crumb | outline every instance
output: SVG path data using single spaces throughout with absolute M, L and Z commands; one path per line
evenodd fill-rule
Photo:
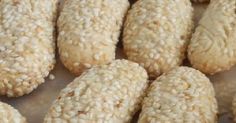
M 50 73 L 49 78 L 50 80 L 54 80 L 55 79 L 55 75 L 51 74 Z

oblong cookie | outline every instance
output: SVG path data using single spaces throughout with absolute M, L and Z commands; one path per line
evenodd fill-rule
M 200 72 L 191 68 L 185 67 L 181 67 L 174 69 L 158 78 L 151 85 L 143 102 L 142 111 L 139 117 L 138 123 L 216 123 L 217 119 L 217 105 L 215 97 L 215 93 L 212 84 L 206 76 Z
M 123 36 L 124 51 L 127 56 L 129 60 L 134 61 L 138 63 L 144 67 L 148 72 L 151 77 L 156 77 L 163 73 L 168 71 L 182 64 L 182 62 L 185 57 L 186 46 L 187 46 L 190 36 L 193 25 L 192 16 L 193 18 L 193 9 L 189 0 L 140 0 L 133 4 L 131 9 L 128 13 L 127 18 L 125 22 Z
M 0 103 L 0 123 L 27 123 L 26 120 L 16 109 L 9 105 L 5 103 L 1 102 Z
M 57 100 L 53 104 L 46 116 L 44 123 L 72 122 L 79 123 L 126 123 L 130 122 L 130 121 L 137 110 L 140 109 L 140 104 L 144 95 L 144 92 L 148 84 L 148 77 L 146 71 L 142 67 L 135 63 L 125 60 L 116 60 L 110 64 L 92 68 L 87 71 L 77 78 L 64 89 L 61 92 Z
M 10 97 L 23 96 L 21 95 L 27 94 L 34 90 L 39 84 L 43 83 L 45 78 L 53 68 L 55 63 L 55 49 L 54 34 L 56 18 L 58 1 L 56 0 L 29 0 L 1 0 L 0 3 L 0 44 L 0 95 L 6 95 Z
M 79 75 L 85 70 L 92 67 L 92 66 L 106 64 L 110 62 L 115 59 L 115 51 L 124 17 L 129 7 L 129 0 L 67 0 L 63 5 L 58 22 L 58 29 L 59 33 L 58 40 L 58 45 L 60 57 L 64 65 L 74 74 Z
M 210 4 L 206 10 L 195 31 L 191 40 L 188 50 L 188 57 L 193 67 L 207 74 L 213 74 L 224 71 L 229 69 L 236 64 L 236 16 L 235 12 L 236 6 L 235 7 L 236 1 L 234 0 L 213 0 Z

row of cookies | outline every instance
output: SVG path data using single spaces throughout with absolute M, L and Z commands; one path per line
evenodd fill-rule
M 191 32 L 192 25 L 191 18 L 192 14 L 191 5 L 189 1 L 182 2 L 177 0 L 178 4 L 174 3 L 175 1 L 157 1 L 150 0 L 143 1 L 139 0 L 132 8 L 129 12 L 126 19 L 123 39 L 125 52 L 130 60 L 137 62 L 146 69 L 151 77 L 156 77 L 180 65 L 184 57 L 184 52 L 186 51 Z M 66 1 L 60 14 L 58 25 L 59 34 L 58 39 L 58 44 L 60 56 L 65 66 L 73 72 L 79 75 L 87 69 L 97 65 L 107 64 L 115 58 L 115 49 L 123 19 L 128 8 L 128 2 L 107 2 L 101 4 L 101 1 L 77 1 L 77 4 L 72 1 Z M 24 55 L 32 53 L 31 55 L 38 55 L 44 53 L 45 49 L 39 49 L 45 46 L 49 46 L 45 41 L 40 39 L 44 36 L 52 37 L 53 42 L 53 27 L 49 34 L 43 34 L 44 24 L 51 22 L 55 22 L 54 13 L 48 16 L 43 12 L 44 10 L 38 9 L 38 11 L 26 16 L 31 19 L 41 11 L 39 17 L 44 18 L 42 23 L 36 22 L 31 32 L 36 34 L 29 34 L 29 39 L 39 36 L 39 39 L 33 39 L 40 42 L 30 49 L 28 45 L 33 46 L 26 39 L 22 39 L 26 43 L 18 42 L 18 36 L 20 40 L 22 35 L 27 36 L 24 31 L 12 28 L 23 25 L 19 24 L 14 25 L 10 23 L 20 18 L 11 18 L 6 15 L 2 17 L 8 21 L 2 28 L 3 32 L 2 37 L 3 46 L 2 51 L 4 59 L 2 63 L 9 66 L 3 66 L 3 82 L 1 92 L 2 95 L 15 96 L 20 96 L 31 91 L 37 86 L 48 73 L 52 67 L 45 62 L 40 65 L 46 65 L 47 70 L 40 68 L 36 69 L 38 62 L 43 62 L 44 59 L 53 59 L 53 50 L 46 50 L 52 57 L 37 57 L 36 63 L 25 64 L 29 57 Z M 194 67 L 207 74 L 213 74 L 228 69 L 235 64 L 233 58 L 234 51 L 232 42 L 234 29 L 233 16 L 234 1 L 218 1 L 211 3 L 193 36 L 189 46 L 189 58 Z M 32 70 L 48 71 L 39 75 L 32 75 L 34 71 L 24 76 L 26 70 L 22 72 L 20 67 L 25 68 L 23 65 L 29 65 L 33 66 Z M 153 8 L 157 12 L 164 15 L 152 16 Z M 86 8 L 87 6 L 95 8 L 91 14 Z M 20 11 L 24 15 L 24 11 L 28 12 L 28 10 L 22 10 L 18 8 L 12 13 Z M 12 2 L 13 8 L 22 2 Z M 26 85 L 28 90 L 22 89 L 21 85 Z M 27 75 L 37 80 L 31 80 L 26 77 Z M 24 21 L 28 23 L 24 25 L 31 26 L 29 21 Z M 225 23 L 224 21 L 225 16 L 229 18 Z M 110 10 L 106 13 L 101 10 Z M 13 27 L 8 30 L 8 25 Z M 224 48 L 220 43 L 225 43 Z M 84 114 L 83 110 L 78 114 Z M 36 10 L 34 5 L 31 9 Z M 215 22 L 209 21 L 214 18 Z M 176 9 L 176 11 L 169 11 L 172 9 Z M 158 20 L 166 20 L 166 21 L 161 22 Z M 73 14 L 83 14 L 78 16 Z M 225 35 L 221 35 L 223 30 Z M 214 40 L 219 38 L 219 42 Z M 144 121 L 149 118 L 144 117 Z M 220 37 L 211 37 L 217 35 Z M 21 50 L 19 51 L 10 51 L 12 50 Z M 144 53 L 144 56 L 138 56 Z M 35 76 L 42 79 L 36 79 Z M 96 40 L 95 43 L 90 41 Z M 224 60 L 218 59 L 223 57 Z M 7 5 L 6 9 L 10 9 Z M 97 15 L 101 14 L 101 18 Z M 15 38 L 12 42 L 11 38 Z M 21 55 L 24 57 L 22 61 Z M 19 65 L 17 61 L 21 61 Z M 9 2 L 4 3 L 9 5 Z M 164 42 L 163 40 L 171 42 Z M 15 80 L 15 73 L 17 76 Z M 74 96 L 72 91 L 71 95 Z M 153 46 L 151 49 L 149 46 Z M 151 89 L 149 93 L 152 93 Z
M 1 82 L 0 91 L 0 95 L 6 95 L 10 97 L 15 97 L 30 93 L 33 90 L 40 84 L 44 82 L 44 77 L 47 77 L 55 62 L 55 29 L 58 1 L 54 0 L 47 1 L 45 0 L 40 2 L 33 2 L 30 4 L 25 1 L 1 1 L 2 21 L 1 28 L 0 67 L 1 71 L 0 78 Z M 179 1 L 168 1 L 154 0 L 142 1 L 136 2 L 128 13 L 124 26 L 123 39 L 125 53 L 128 59 L 140 63 L 148 72 L 150 77 L 156 77 L 168 71 L 177 66 L 181 65 L 184 58 L 193 25 L 192 20 L 193 13 L 191 4 L 189 0 Z M 79 75 L 85 70 L 93 66 L 106 64 L 115 59 L 115 51 L 123 21 L 129 6 L 129 0 L 107 2 L 97 1 L 85 2 L 87 1 L 65 1 L 59 16 L 57 24 L 58 28 L 58 46 L 60 57 L 64 65 L 73 73 Z M 205 49 L 195 48 L 208 45 L 200 43 L 205 41 L 197 38 L 199 33 L 207 34 L 205 30 L 197 29 L 189 46 L 189 58 L 194 67 L 206 73 L 213 73 L 225 70 L 234 64 L 234 60 L 232 60 L 232 48 L 227 46 L 224 50 L 225 56 L 228 60 L 218 63 L 206 62 L 206 57 L 202 56 L 200 51 Z M 210 12 L 206 12 L 206 17 L 208 16 L 214 7 L 208 7 Z M 203 19 L 202 23 L 209 23 Z M 231 6 L 232 2 L 226 4 Z M 213 68 L 209 65 L 214 65 Z M 231 7 L 229 11 L 233 10 Z

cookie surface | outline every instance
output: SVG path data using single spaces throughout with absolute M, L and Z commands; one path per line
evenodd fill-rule
M 215 97 L 215 93 L 212 84 L 206 76 L 200 72 L 194 69 L 187 67 L 180 67 L 174 69 L 158 78 L 152 83 L 147 92 L 147 97 L 145 97 L 143 103 L 142 107 L 142 111 L 139 117 L 138 123 L 216 123 L 217 119 L 217 105 Z
M 133 116 L 140 108 L 140 104 L 143 98 L 145 89 L 146 89 L 148 83 L 147 81 L 148 77 L 146 71 L 142 67 L 135 63 L 125 60 L 117 60 L 112 62 L 108 65 L 104 65 L 97 67 L 92 68 L 87 71 L 77 78 L 64 89 L 60 93 L 58 98 L 53 104 L 46 116 L 44 123 L 56 123 L 60 122 L 81 123 L 129 123 Z
M 0 103 L 0 122 L 3 123 L 27 123 L 25 118 L 15 109 L 11 106 L 5 103 L 1 102 Z
M 129 60 L 136 62 L 143 66 L 148 72 L 150 77 L 156 77 L 163 73 L 168 71 L 182 64 L 182 62 L 185 57 L 185 53 L 187 44 L 189 40 L 193 25 L 192 19 L 193 15 L 193 11 L 190 0 L 140 0 L 133 4 L 131 9 L 128 13 L 127 18 L 125 22 L 123 35 L 123 39 L 124 51 L 127 56 Z
M 207 74 L 213 74 L 224 71 L 228 70 L 236 64 L 236 16 L 235 12 L 236 6 L 235 7 L 236 1 L 234 0 L 212 0 L 205 12 L 196 29 L 192 37 L 188 50 L 188 57 L 193 67 Z
M 58 0 L 42 0 L 38 1 L 32 0 L 1 0 L 0 3 L 0 44 L 0 95 L 6 95 L 10 97 L 15 97 L 30 93 L 32 91 L 40 84 L 44 82 L 44 79 L 54 67 L 55 59 L 55 39 L 54 34 L 57 10 Z
M 67 0 L 64 4 L 58 20 L 58 32 L 59 30 L 58 43 L 59 53 L 63 64 L 74 74 L 79 75 L 85 70 L 92 67 L 92 66 L 106 64 L 110 62 L 115 59 L 115 52 L 116 46 L 120 32 L 121 27 L 123 23 L 123 19 L 129 7 L 129 1 L 127 0 Z

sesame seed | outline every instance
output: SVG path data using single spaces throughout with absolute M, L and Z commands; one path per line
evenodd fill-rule
M 74 41 L 70 40 L 69 39 L 68 44 L 73 44 L 73 42 Z
M 1 46 L 0 47 L 0 51 L 5 51 L 7 49 L 5 47 Z
M 94 57 L 95 60 L 99 60 L 100 57 L 99 54 L 95 54 Z
M 84 66 L 88 68 L 90 68 L 92 65 L 88 63 L 85 63 Z
M 74 66 L 79 66 L 80 65 L 77 61 L 76 63 L 75 61 Z
M 49 78 L 50 80 L 54 80 L 55 78 L 56 77 L 52 74 L 49 74 Z

